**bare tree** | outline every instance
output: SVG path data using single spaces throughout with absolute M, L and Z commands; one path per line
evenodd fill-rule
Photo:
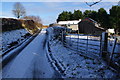
M 26 19 L 33 20 L 38 27 L 38 28 L 42 28 L 42 21 L 40 17 L 38 16 L 25 16 L 24 19 Z
M 23 5 L 19 2 L 18 2 L 14 4 L 14 9 L 12 10 L 14 15 L 18 18 L 23 17 L 21 16 L 25 16 L 26 12 L 26 11 Z
M 41 25 L 42 22 L 40 17 L 38 16 L 25 16 L 24 19 L 29 19 L 35 21 L 36 23 L 40 23 Z

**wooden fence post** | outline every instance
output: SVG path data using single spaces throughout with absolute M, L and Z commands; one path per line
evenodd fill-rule
M 104 32 L 102 34 L 102 41 L 101 39 L 102 43 L 102 57 L 106 57 L 107 53 L 108 43 L 108 33 Z
M 111 62 L 114 52 L 117 41 L 117 38 L 115 38 L 112 48 L 112 50 L 110 54 L 110 58 L 109 63 Z

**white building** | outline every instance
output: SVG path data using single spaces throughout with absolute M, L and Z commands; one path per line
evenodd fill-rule
M 74 30 L 74 31 L 78 30 L 78 23 L 82 20 L 80 19 L 78 20 L 66 21 L 59 21 L 58 24 L 62 26 L 63 25 L 70 29 Z

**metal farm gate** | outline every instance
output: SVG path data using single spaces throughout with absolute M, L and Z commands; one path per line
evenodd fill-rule
M 67 37 L 66 38 L 64 42 L 64 45 L 70 49 L 71 49 L 77 52 L 78 53 L 82 53 L 82 55 L 85 55 L 93 58 L 94 57 L 101 55 L 101 48 L 102 50 L 101 46 L 102 44 L 101 39 L 101 35 L 89 35 L 75 34 L 69 34 L 65 36 Z
M 114 53 L 114 52 L 117 40 L 117 37 L 114 41 L 114 43 L 112 49 L 111 47 L 112 51 L 113 52 L 108 52 L 108 40 L 109 42 L 108 37 L 108 33 L 104 32 L 100 35 L 93 35 L 77 34 L 69 34 L 65 35 L 65 38 L 62 38 L 62 41 L 65 47 L 69 48 L 69 49 L 74 51 L 78 54 L 84 56 L 94 59 L 102 59 L 107 62 L 107 64 L 114 68 L 115 68 L 116 71 L 120 71 L 120 59 L 118 59 L 113 57 L 117 55 Z M 63 37 L 63 34 L 64 32 L 61 33 Z M 120 56 L 118 53 L 117 56 Z

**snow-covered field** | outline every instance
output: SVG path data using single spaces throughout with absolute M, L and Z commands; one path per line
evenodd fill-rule
M 0 50 L 4 51 L 3 52 L 12 47 L 18 44 L 23 42 L 27 37 L 28 36 L 24 36 L 29 33 L 24 29 L 18 29 L 20 30 L 15 30 L 4 32 L 2 34 L 2 47 L 1 45 Z
M 49 43 L 51 44 L 50 47 L 50 48 L 52 55 L 57 61 L 58 62 L 64 66 L 65 67 L 64 76 L 68 78 L 113 78 L 117 77 L 117 74 L 105 65 L 104 63 L 97 59 L 93 59 L 83 56 L 79 55 L 74 51 L 71 50 L 64 47 L 61 42 L 58 42 L 57 40 Z

